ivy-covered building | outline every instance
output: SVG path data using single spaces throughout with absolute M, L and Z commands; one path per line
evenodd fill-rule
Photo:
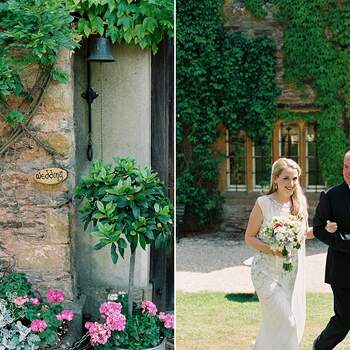
M 193 27 L 185 30 L 188 37 L 197 37 L 192 46 L 181 42 L 181 21 L 178 30 L 180 41 L 178 48 L 178 57 L 185 65 L 185 70 L 178 61 L 178 113 L 179 127 L 178 148 L 180 152 L 178 159 L 179 199 L 191 207 L 187 220 L 190 225 L 195 222 L 204 228 L 223 219 L 223 227 L 242 238 L 250 210 L 256 198 L 268 184 L 271 165 L 278 157 L 289 157 L 297 161 L 302 169 L 301 184 L 308 197 L 311 217 L 321 190 L 341 181 L 342 156 L 349 145 L 349 117 L 348 106 L 350 77 L 347 69 L 350 57 L 349 50 L 350 31 L 345 29 L 346 15 L 350 9 L 349 5 L 331 1 L 321 6 L 317 1 L 302 1 L 297 4 L 293 1 L 238 1 L 234 0 L 208 1 L 202 6 L 211 10 L 215 19 L 208 19 L 204 13 L 201 25 L 196 22 L 200 9 L 192 15 L 191 22 Z M 192 100 L 201 98 L 194 89 L 187 89 L 183 83 L 192 74 L 194 82 L 200 76 L 202 84 L 209 87 L 200 106 L 185 98 L 193 91 Z M 197 53 L 202 52 L 196 68 L 182 57 L 182 50 L 195 61 Z M 203 28 L 207 42 L 207 47 L 200 47 Z M 191 196 L 191 192 L 203 195 L 197 205 L 196 196 Z M 222 212 L 220 194 L 225 199 Z M 195 26 L 202 28 L 196 32 Z

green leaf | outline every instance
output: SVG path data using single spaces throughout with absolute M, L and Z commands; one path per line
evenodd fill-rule
M 92 30 L 96 30 L 102 37 L 104 33 L 104 25 L 103 21 L 101 17 L 95 17 L 91 22 L 91 24 Z
M 100 212 L 105 213 L 105 209 L 103 203 L 101 201 L 97 201 L 96 204 L 97 204 L 97 208 L 98 208 Z
M 125 240 L 122 238 L 118 241 L 118 246 L 124 249 L 127 248 L 127 244 Z
M 139 234 L 139 241 L 141 246 L 145 251 L 146 247 L 146 241 L 143 235 L 144 234 Z
M 160 207 L 158 203 L 155 203 L 154 206 L 155 212 L 158 213 L 159 213 L 160 209 Z
M 163 237 L 161 234 L 159 234 L 156 239 L 155 242 L 155 247 L 158 249 L 162 247 L 164 242 Z
M 151 240 L 154 240 L 154 235 L 152 231 L 147 231 L 145 234 L 146 237 Z
M 151 17 L 148 17 L 144 19 L 143 24 L 146 30 L 151 33 L 154 33 L 154 31 L 157 26 L 157 20 L 155 18 Z
M 140 209 L 135 203 L 131 203 L 131 205 L 130 205 L 132 209 L 133 214 L 136 220 L 137 219 L 140 217 Z
M 66 72 L 56 68 L 53 68 L 51 72 L 51 76 L 54 81 L 57 81 L 61 83 L 67 83 L 69 80 L 69 73 Z
M 23 123 L 26 121 L 27 117 L 20 112 L 16 110 L 11 110 L 6 114 L 5 118 L 5 121 L 13 128 L 15 128 L 16 127 L 18 123 Z
M 141 39 L 144 37 L 146 33 L 145 32 L 144 26 L 140 24 L 137 24 L 134 29 L 135 33 L 136 36 Z
M 130 245 L 131 249 L 132 254 L 134 252 L 135 252 L 136 249 L 138 244 L 138 236 L 136 235 L 132 237 Z
M 95 251 L 96 250 L 100 250 L 101 249 L 110 243 L 110 241 L 106 239 L 104 240 L 102 240 L 94 246 Z
M 131 18 L 127 16 L 123 16 L 118 19 L 117 25 L 119 25 L 123 26 L 125 32 L 127 30 L 131 27 L 132 22 Z
M 124 38 L 127 43 L 130 43 L 132 41 L 133 37 L 132 32 L 129 30 L 124 33 Z
M 111 245 L 111 253 L 112 261 L 115 265 L 117 263 L 118 259 L 118 255 L 116 251 L 116 246 L 113 242 Z
M 115 0 L 108 0 L 108 7 L 110 12 L 114 12 L 112 11 L 116 8 L 116 4 L 117 5 Z

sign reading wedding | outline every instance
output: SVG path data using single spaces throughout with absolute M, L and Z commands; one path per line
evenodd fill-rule
M 41 169 L 35 172 L 34 176 L 34 180 L 39 183 L 49 185 L 53 185 L 58 184 L 66 180 L 68 176 L 68 172 L 64 169 L 58 168 L 44 168 L 46 169 Z

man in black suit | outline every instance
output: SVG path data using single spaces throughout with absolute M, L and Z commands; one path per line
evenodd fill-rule
M 315 340 L 313 346 L 313 350 L 330 350 L 335 348 L 346 336 L 350 329 L 350 150 L 344 156 L 343 173 L 344 183 L 336 186 L 321 194 L 319 203 L 317 207 L 313 223 L 313 231 L 315 236 L 320 240 L 329 246 L 327 256 L 325 282 L 330 284 L 333 292 L 334 308 L 334 315 L 320 335 Z M 326 230 L 325 228 L 328 221 L 334 222 L 332 232 Z

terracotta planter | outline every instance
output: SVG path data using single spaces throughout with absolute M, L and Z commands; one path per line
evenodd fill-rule
M 150 348 L 144 349 L 142 350 L 165 350 L 166 339 L 164 339 L 158 346 Z M 114 347 L 114 350 L 130 350 L 128 349 L 116 347 Z

